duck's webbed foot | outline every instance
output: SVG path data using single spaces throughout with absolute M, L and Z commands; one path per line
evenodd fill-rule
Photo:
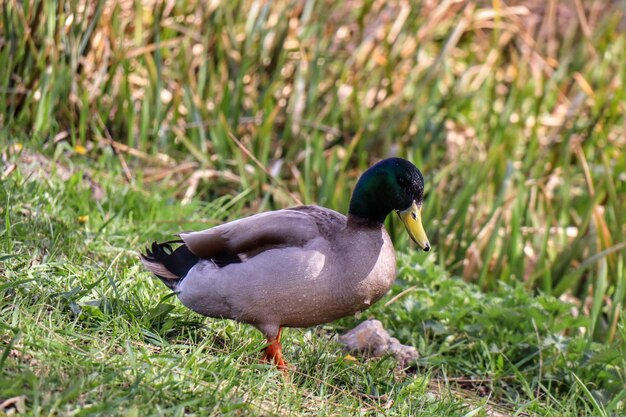
M 277 367 L 279 369 L 284 371 L 287 370 L 287 363 L 284 361 L 282 353 L 282 346 L 280 342 L 282 328 L 279 328 L 278 334 L 275 338 L 267 340 L 268 346 L 264 349 L 264 353 L 262 357 L 262 361 L 268 363 L 273 362 Z

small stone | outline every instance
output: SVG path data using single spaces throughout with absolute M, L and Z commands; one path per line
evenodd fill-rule
M 404 368 L 411 362 L 417 359 L 419 355 L 416 349 L 412 346 L 403 345 L 395 338 L 391 337 L 383 327 L 381 322 L 377 320 L 368 320 L 363 322 L 353 329 L 344 334 L 339 337 L 339 342 L 343 344 L 348 352 L 353 353 L 362 353 L 374 357 L 379 357 L 387 354 L 391 354 L 396 358 L 399 367 Z

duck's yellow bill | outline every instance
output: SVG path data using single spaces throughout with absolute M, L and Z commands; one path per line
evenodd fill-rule
M 398 211 L 398 215 L 404 224 L 408 233 L 411 238 L 419 247 L 425 251 L 430 251 L 430 245 L 422 223 L 422 215 L 421 217 L 422 207 L 413 202 L 413 204 L 407 209 L 403 211 Z

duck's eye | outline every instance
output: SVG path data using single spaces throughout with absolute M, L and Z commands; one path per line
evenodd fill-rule
M 397 177 L 397 181 L 400 186 L 405 187 L 408 185 L 408 180 L 404 177 Z

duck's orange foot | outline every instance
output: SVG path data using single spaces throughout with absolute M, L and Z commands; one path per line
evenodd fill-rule
M 262 358 L 262 362 L 271 363 L 273 362 L 277 367 L 279 369 L 284 371 L 287 370 L 287 363 L 284 361 L 282 353 L 282 346 L 280 340 L 282 329 L 282 327 L 275 338 L 267 340 L 268 344 L 264 351 Z
M 279 369 L 283 370 L 287 369 L 287 365 L 283 358 L 282 351 L 282 346 L 280 342 L 271 340 L 269 342 L 270 344 L 264 349 L 264 353 L 262 357 L 262 361 L 268 363 L 274 363 L 277 367 Z

